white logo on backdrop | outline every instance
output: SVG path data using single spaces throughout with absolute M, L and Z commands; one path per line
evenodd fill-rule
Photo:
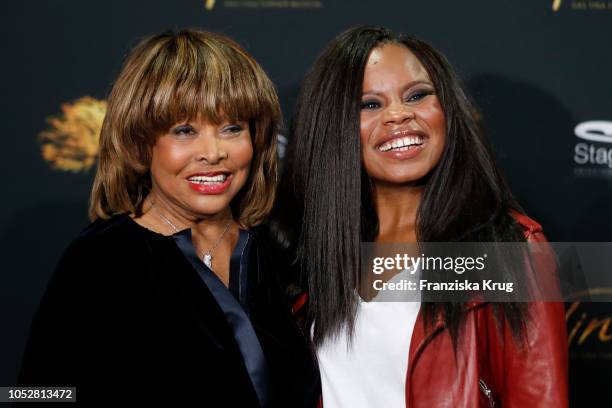
M 609 143 L 612 143 L 612 122 L 606 121 L 589 121 L 578 124 L 575 128 L 575 132 L 576 136 L 585 140 Z
M 606 175 L 612 175 L 612 148 L 604 144 L 612 144 L 612 121 L 587 121 L 578 124 L 574 130 L 576 136 L 585 141 L 576 143 L 574 150 L 574 162 L 579 165 L 576 169 L 575 174 L 583 176 Z

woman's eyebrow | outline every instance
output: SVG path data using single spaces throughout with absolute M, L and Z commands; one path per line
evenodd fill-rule
M 412 87 L 415 85 L 422 84 L 433 86 L 433 85 L 430 81 L 426 80 L 416 80 L 408 83 L 401 87 L 401 92 L 403 92 Z M 362 93 L 362 95 L 368 95 L 381 96 L 385 93 L 372 90 L 367 90 Z

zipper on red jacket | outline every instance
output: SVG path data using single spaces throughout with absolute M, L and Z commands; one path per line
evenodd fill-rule
M 492 390 L 488 387 L 484 380 L 480 379 L 479 381 L 479 385 L 480 389 L 484 394 L 487 398 L 489 402 L 489 406 L 492 408 L 496 407 L 495 406 L 495 402 L 492 394 Z

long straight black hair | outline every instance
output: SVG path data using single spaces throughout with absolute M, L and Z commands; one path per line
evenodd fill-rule
M 352 333 L 357 302 L 355 292 L 363 280 L 360 264 L 360 241 L 374 241 L 379 229 L 371 182 L 361 162 L 360 125 L 360 106 L 365 66 L 372 50 L 388 43 L 403 45 L 413 52 L 429 73 L 446 118 L 446 142 L 440 161 L 424 181 L 424 190 L 417 214 L 417 238 L 419 242 L 452 242 L 456 241 L 487 242 L 524 240 L 522 232 L 509 213 L 510 209 L 523 212 L 512 195 L 497 166 L 481 126 L 480 115 L 468 98 L 458 77 L 443 55 L 423 41 L 403 35 L 397 35 L 385 28 L 363 26 L 347 30 L 334 39 L 320 55 L 307 75 L 300 93 L 290 131 L 290 138 L 279 197 L 270 227 L 277 242 L 291 254 L 295 275 L 292 293 L 307 292 L 308 303 L 301 321 L 308 334 L 314 323 L 313 343 L 318 346 L 328 337 L 347 329 Z M 427 323 L 440 313 L 456 342 L 464 307 L 459 303 L 424 303 L 423 312 Z M 504 303 L 496 305 L 496 311 L 504 315 L 515 332 L 520 332 L 525 312 L 520 304 Z

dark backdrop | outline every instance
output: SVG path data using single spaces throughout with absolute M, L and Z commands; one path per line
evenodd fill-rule
M 529 215 L 541 223 L 551 241 L 612 241 L 612 144 L 578 139 L 573 128 L 580 123 L 598 120 L 612 123 L 612 2 L 587 2 L 566 0 L 478 1 L 407 0 L 352 1 L 347 0 L 295 1 L 228 0 L 204 1 L 79 1 L 54 0 L 4 3 L 0 19 L 2 32 L 1 107 L 4 127 L 0 164 L 4 180 L 0 205 L 0 328 L 0 386 L 14 385 L 31 318 L 57 260 L 72 237 L 87 224 L 87 202 L 93 170 L 72 171 L 53 167 L 41 157 L 40 133 L 53 127 L 46 121 L 49 116 L 62 117 L 62 104 L 72 102 L 86 95 L 103 100 L 127 50 L 143 37 L 169 28 L 196 27 L 225 33 L 244 45 L 264 67 L 277 86 L 286 118 L 290 117 L 301 78 L 323 46 L 339 32 L 357 24 L 383 25 L 421 37 L 443 51 L 463 76 L 474 99 L 479 103 L 499 158 L 513 188 Z M 572 405 L 585 406 L 589 401 L 610 407 L 609 376 L 612 372 L 612 308 L 605 304 L 580 304 L 568 318 L 568 330 L 575 330 L 570 344 Z M 578 144 L 600 151 L 589 163 L 577 163 L 574 152 Z M 598 330 L 585 330 L 589 323 Z

